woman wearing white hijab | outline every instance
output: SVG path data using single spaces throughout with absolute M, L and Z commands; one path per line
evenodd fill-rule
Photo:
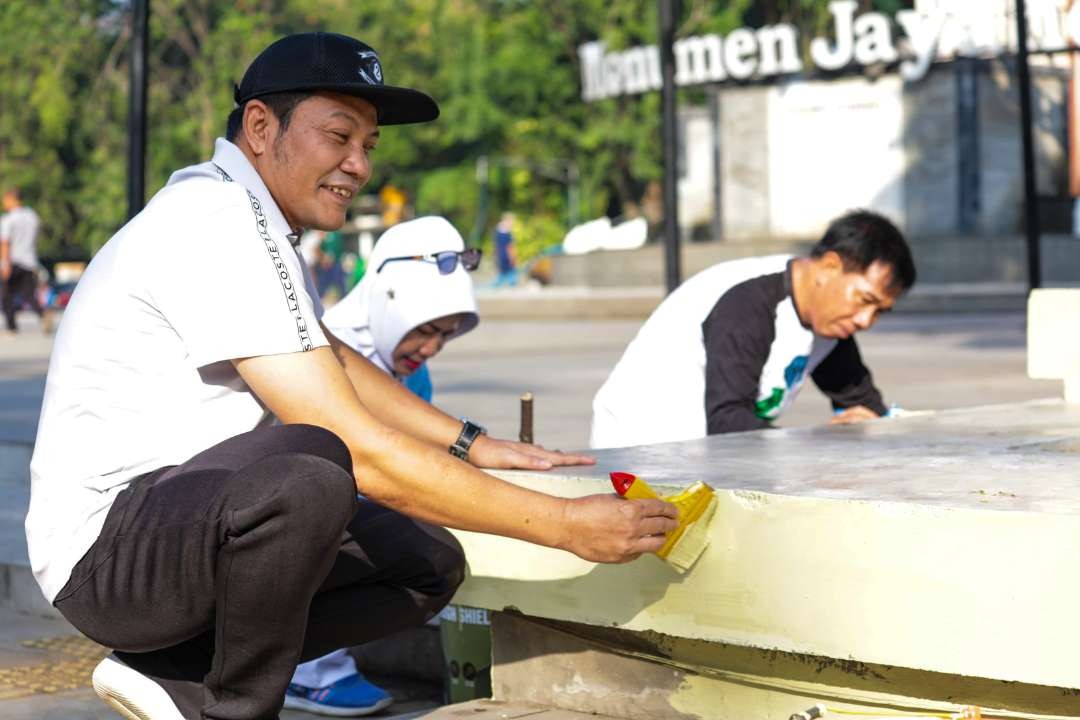
M 367 271 L 359 284 L 343 299 L 324 314 L 323 323 L 339 338 L 385 371 L 401 378 L 412 375 L 428 357 L 434 343 L 426 342 L 437 336 L 442 340 L 434 351 L 441 349 L 442 343 L 473 329 L 479 321 L 469 269 L 475 269 L 479 259 L 479 249 L 466 250 L 462 237 L 448 221 L 440 217 L 431 216 L 418 218 L 392 227 L 382 235 L 367 262 Z
M 366 273 L 359 284 L 321 317 L 324 325 L 336 336 L 384 371 L 400 379 L 427 401 L 431 400 L 431 386 L 425 362 L 438 353 L 446 342 L 475 328 L 479 320 L 469 271 L 476 268 L 480 255 L 479 249 L 466 249 L 461 235 L 445 218 L 430 216 L 395 225 L 383 233 L 368 259 Z M 344 649 L 298 666 L 286 695 L 285 707 L 336 716 L 359 716 L 379 711 L 393 702 L 389 694 L 364 679 Z

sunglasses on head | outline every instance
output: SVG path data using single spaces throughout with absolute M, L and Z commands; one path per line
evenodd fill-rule
M 394 257 L 385 259 L 376 270 L 377 274 L 389 263 L 397 261 L 420 261 L 434 263 L 437 267 L 440 274 L 445 275 L 452 273 L 456 270 L 459 260 L 466 271 L 473 271 L 478 267 L 482 254 L 480 248 L 468 248 L 462 251 L 443 251 L 431 254 Z

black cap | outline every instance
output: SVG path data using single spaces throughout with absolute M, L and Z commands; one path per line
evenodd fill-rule
M 272 43 L 257 56 L 248 68 L 239 86 L 235 86 L 234 99 L 239 107 L 250 99 L 273 93 L 309 90 L 324 90 L 357 96 L 368 100 L 377 108 L 379 125 L 405 124 L 431 121 L 439 116 L 439 108 L 431 97 L 417 90 L 384 85 L 381 63 L 374 49 L 356 39 L 335 33 L 314 32 L 286 36 Z

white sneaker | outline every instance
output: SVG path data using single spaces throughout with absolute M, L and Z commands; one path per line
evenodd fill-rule
M 185 720 L 166 691 L 149 677 L 140 673 L 109 655 L 99 663 L 92 674 L 92 684 L 97 695 L 108 705 L 117 711 L 125 720 Z

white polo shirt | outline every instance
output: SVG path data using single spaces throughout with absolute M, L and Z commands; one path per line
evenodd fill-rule
M 292 244 L 289 226 L 254 168 L 234 144 L 219 138 L 212 161 L 178 171 L 144 209 L 103 246 L 80 279 L 55 338 L 31 468 L 32 490 L 26 528 L 31 566 L 44 593 L 51 603 L 66 583 L 74 566 L 96 540 L 114 498 L 133 478 L 164 466 L 179 464 L 211 446 L 272 420 L 235 370 L 231 359 L 306 351 L 328 344 L 317 322 L 323 311 L 309 273 Z
M 739 366 L 745 381 L 736 390 L 749 396 L 750 401 L 746 413 L 764 426 L 790 405 L 804 381 L 837 346 L 837 340 L 818 336 L 802 324 L 783 278 L 791 255 L 746 258 L 719 263 L 690 278 L 663 301 L 644 324 L 594 398 L 590 446 L 596 449 L 687 440 L 708 435 L 709 368 L 706 333 L 715 309 L 722 306 L 737 324 L 735 341 L 723 346 L 724 356 L 713 359 L 720 370 Z

